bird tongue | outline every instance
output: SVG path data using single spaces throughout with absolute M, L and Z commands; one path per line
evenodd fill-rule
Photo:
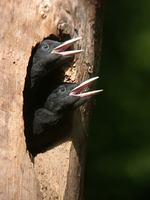
M 65 51 L 65 50 L 77 41 L 83 38 L 81 37 L 76 37 L 78 38 L 74 38 L 66 41 L 62 44 L 54 48 L 52 52 L 50 53 L 60 54 L 62 56 L 69 56 L 74 55 L 83 51 L 84 50 L 79 50 Z
M 81 93 L 86 86 L 100 77 L 97 76 L 92 78 L 91 78 L 83 82 L 72 90 L 71 91 L 69 94 L 71 96 L 76 96 L 80 98 L 86 98 L 94 95 L 98 93 L 103 91 L 104 90 L 99 90 L 91 91 L 83 93 Z

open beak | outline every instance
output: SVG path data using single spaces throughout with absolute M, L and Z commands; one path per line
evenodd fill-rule
M 65 51 L 65 50 L 77 41 L 83 38 L 81 37 L 76 37 L 78 38 L 74 38 L 66 41 L 60 45 L 54 48 L 52 52 L 50 53 L 60 54 L 62 56 L 69 56 L 74 55 L 83 51 L 84 50 L 77 50 Z
M 71 91 L 69 94 L 71 96 L 76 96 L 80 98 L 87 98 L 92 96 L 98 93 L 103 91 L 103 88 L 102 90 L 88 91 L 90 92 L 81 93 L 86 86 L 92 82 L 98 79 L 99 77 L 97 76 L 92 78 L 91 78 L 83 82 L 72 90 Z

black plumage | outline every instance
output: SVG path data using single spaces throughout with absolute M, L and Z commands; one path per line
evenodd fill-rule
M 42 78 L 60 65 L 61 65 L 68 61 L 73 56 L 62 56 L 61 54 L 57 54 L 52 52 L 56 47 L 62 44 L 62 43 L 48 39 L 43 41 L 39 44 L 35 54 L 33 58 L 33 61 L 31 69 L 31 88 L 38 87 Z
M 27 119 L 26 124 L 27 122 L 26 127 L 27 127 L 26 131 L 26 135 L 28 147 L 28 149 L 33 155 L 37 153 L 41 152 L 48 146 L 49 146 L 51 141 L 53 141 L 54 137 L 57 137 L 57 132 L 59 128 L 59 127 L 66 117 L 85 102 L 88 98 L 101 91 L 101 90 L 94 91 L 83 93 L 80 92 L 85 88 L 85 86 L 98 78 L 99 77 L 95 77 L 86 81 L 79 85 L 80 84 L 70 83 L 61 83 L 54 87 L 50 92 L 43 106 L 44 107 L 37 108 L 33 113 L 32 117 Z

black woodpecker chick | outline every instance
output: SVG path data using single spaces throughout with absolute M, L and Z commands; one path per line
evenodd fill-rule
M 77 38 L 71 39 L 64 42 L 60 42 L 48 39 L 44 40 L 35 47 L 33 54 L 30 59 L 29 65 L 28 67 L 26 79 L 24 93 L 24 112 L 26 112 L 26 110 L 30 110 L 30 109 L 36 101 L 37 98 L 36 95 L 41 92 L 38 91 L 40 84 L 46 75 L 51 74 L 54 69 L 61 65 L 66 63 L 67 62 L 71 59 L 72 59 L 75 54 L 82 52 L 82 50 L 77 50 L 65 51 L 65 50 L 77 41 L 81 39 L 81 36 Z M 44 88 L 42 85 L 42 90 L 44 90 Z
M 34 123 L 29 122 L 28 126 L 29 130 L 32 130 L 32 134 L 30 131 L 30 134 L 26 135 L 27 141 L 27 147 L 30 153 L 34 155 L 42 151 L 45 147 L 49 146 L 50 142 L 54 139 L 53 138 L 57 136 L 57 131 L 56 131 L 59 126 L 63 121 L 67 115 L 68 115 L 80 106 L 90 97 L 102 91 L 103 90 L 98 90 L 82 93 L 81 93 L 84 88 L 90 83 L 97 79 L 99 77 L 94 77 L 80 84 L 70 83 L 61 83 L 56 86 L 55 87 L 51 92 L 47 98 L 47 99 L 43 107 L 35 110 L 33 118 L 33 122 Z M 33 127 L 31 127 L 32 125 L 33 124 Z
M 80 37 L 72 39 L 71 39 L 63 43 L 55 41 L 48 39 L 43 40 L 38 46 L 36 51 L 33 57 L 33 61 L 31 69 L 31 88 L 36 87 L 38 86 L 41 79 L 42 78 L 47 74 L 57 67 L 63 64 L 68 61 L 69 58 L 78 53 L 82 52 L 82 50 L 78 50 L 66 51 L 64 51 L 74 43 L 80 39 L 82 38 Z

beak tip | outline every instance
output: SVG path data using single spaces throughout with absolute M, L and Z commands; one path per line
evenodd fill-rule
M 83 93 L 80 92 L 85 88 L 85 86 L 99 78 L 99 76 L 97 76 L 92 78 L 91 78 L 83 82 L 72 90 L 71 91 L 69 95 L 74 96 L 78 96 L 80 98 L 87 98 L 92 96 L 98 93 L 103 91 L 103 89 L 99 90 L 92 91 Z

